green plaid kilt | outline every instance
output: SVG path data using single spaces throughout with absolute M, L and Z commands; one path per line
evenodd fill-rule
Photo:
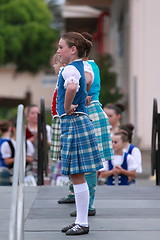
M 58 161 L 62 158 L 60 156 L 61 154 L 61 143 L 60 139 L 61 131 L 60 124 L 60 120 L 59 116 L 56 116 L 52 118 L 52 126 L 51 124 L 52 132 L 51 140 L 50 153 L 50 159 L 53 161 Z
M 103 161 L 111 160 L 113 157 L 113 152 L 111 136 L 110 134 L 109 121 L 107 116 L 103 110 L 101 106 L 100 102 L 96 101 L 95 103 L 94 101 L 87 107 L 88 109 L 88 114 L 95 128 L 95 133 L 97 138 L 98 144 L 98 148 L 100 152 L 102 160 Z

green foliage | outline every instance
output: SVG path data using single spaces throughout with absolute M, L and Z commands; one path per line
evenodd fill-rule
M 0 110 L 0 120 L 5 119 L 9 120 L 16 119 L 17 113 L 17 108 L 13 108 L 1 107 Z
M 48 66 L 49 58 L 54 51 L 54 44 L 58 36 L 58 31 L 54 30 L 50 27 L 52 20 L 52 15 L 45 1 L 43 0 L 12 0 L 10 1 L 0 0 L 0 64 L 15 63 L 18 71 L 28 71 L 35 72 L 43 68 Z
M 111 55 L 108 54 L 103 56 L 98 59 L 97 63 L 100 69 L 101 77 L 101 84 L 100 101 L 103 106 L 108 103 L 114 103 L 116 102 L 123 97 L 123 95 L 120 91 L 120 90 L 116 85 L 117 78 L 117 74 L 115 72 L 111 71 L 112 66 L 113 68 L 114 63 L 112 58 Z

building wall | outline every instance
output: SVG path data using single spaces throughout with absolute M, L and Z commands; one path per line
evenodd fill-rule
M 129 9 L 128 0 L 123 0 L 121 1 L 115 0 L 112 5 L 111 8 L 111 15 L 110 36 L 110 51 L 113 57 L 114 61 L 114 69 L 113 69 L 117 74 L 117 86 L 120 88 L 123 95 L 123 99 L 121 99 L 121 101 L 126 107 L 126 109 L 122 116 L 122 122 L 125 123 L 130 122 L 129 115 L 129 107 L 128 102 L 129 96 L 129 76 L 128 78 L 129 72 L 129 33 L 130 27 L 129 23 L 128 10 Z
M 127 111 L 125 114 L 125 121 L 131 122 L 135 125 L 134 136 L 138 142 L 141 149 L 151 149 L 152 118 L 153 100 L 155 97 L 160 105 L 160 84 L 159 78 L 160 66 L 159 62 L 160 50 L 160 29 L 158 26 L 160 19 L 159 11 L 160 7 L 160 1 L 158 0 L 114 0 L 111 9 L 111 28 L 110 32 L 111 44 L 111 52 L 115 60 L 115 71 L 117 71 L 118 77 L 118 85 L 124 94 L 124 102 L 127 106 Z M 160 111 L 160 106 L 159 107 L 159 113 Z
M 160 50 L 160 30 L 157 26 L 160 21 L 159 8 L 160 10 L 160 0 L 154 0 L 153 1 L 147 0 L 142 0 L 134 1 L 130 0 L 130 69 L 129 80 L 130 84 L 129 89 L 129 98 L 130 120 L 136 124 L 137 131 L 137 135 L 140 139 L 142 147 L 147 149 L 150 148 L 151 141 L 152 121 L 152 117 L 153 97 L 160 101 L 160 93 L 159 91 L 160 87 L 159 74 L 160 66 L 159 62 Z
M 16 73 L 13 67 L 8 67 L 2 68 L 1 66 L 0 71 L 0 81 L 1 85 L 0 90 L 0 97 L 20 98 L 24 98 L 27 91 L 31 92 L 31 102 L 35 104 L 39 105 L 41 96 L 42 98 L 43 96 L 45 100 L 45 104 L 46 108 L 50 108 L 51 107 L 51 103 L 53 91 L 55 87 L 56 80 L 56 76 L 52 75 L 47 75 L 43 72 L 39 72 L 38 74 L 34 75 L 27 73 Z

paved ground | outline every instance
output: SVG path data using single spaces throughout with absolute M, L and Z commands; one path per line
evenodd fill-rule
M 160 186 L 151 186 L 117 187 L 98 186 L 95 205 L 97 210 L 97 216 L 89 218 L 90 228 L 90 234 L 77 237 L 76 238 L 82 238 L 95 240 L 100 239 L 122 240 L 126 239 L 135 240 L 151 240 L 152 238 L 155 240 L 159 240 L 160 236 Z M 64 205 L 58 205 L 57 200 L 67 194 L 67 187 L 46 187 L 29 187 L 25 188 L 25 240 L 54 240 L 73 239 L 73 237 L 67 237 L 59 231 L 65 225 L 74 221 L 74 218 L 69 217 L 69 213 L 75 209 L 74 204 Z M 1 205 L 0 212 L 0 240 L 8 239 L 8 230 L 10 211 L 10 203 L 11 189 L 6 187 L 1 187 L 0 190 Z
M 113 187 L 103 186 L 98 186 L 97 189 L 95 205 L 97 212 L 96 216 L 92 217 L 89 217 L 90 231 L 89 235 L 76 236 L 77 239 L 82 239 L 95 240 L 99 239 L 120 240 L 160 240 L 160 186 L 155 186 L 155 179 L 150 177 L 150 163 L 146 161 L 142 163 L 144 171 L 142 177 L 138 177 L 136 186 Z M 73 239 L 73 237 L 61 233 L 60 229 L 64 226 L 73 222 L 74 218 L 69 217 L 69 213 L 76 209 L 75 208 L 74 204 L 64 205 L 58 205 L 57 200 L 67 195 L 68 189 L 67 187 L 59 187 L 44 186 L 40 187 L 25 187 L 25 240 L 53 240 Z M 8 240 L 9 219 L 10 217 L 11 195 L 11 187 L 0 187 L 0 240 Z

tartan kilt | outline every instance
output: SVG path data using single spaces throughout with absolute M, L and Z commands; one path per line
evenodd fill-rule
M 57 115 L 56 117 L 52 118 L 52 126 L 51 124 L 52 132 L 51 140 L 50 151 L 50 158 L 52 161 L 56 161 L 56 162 L 60 160 L 61 159 L 60 154 L 61 156 L 61 143 L 60 138 L 61 132 L 60 123 L 60 119 Z
M 68 115 L 61 118 L 61 132 L 62 130 L 61 138 L 62 148 L 61 152 L 62 168 L 62 174 L 67 175 L 78 173 L 92 172 L 101 169 L 103 166 L 98 148 L 98 146 L 95 134 L 94 127 L 88 116 L 83 114 L 74 114 L 72 115 Z
M 100 102 L 91 102 L 91 103 L 88 107 L 87 105 L 88 113 L 88 114 L 95 128 L 95 133 L 97 138 L 98 144 L 98 148 L 100 152 L 102 160 L 103 161 L 112 160 L 113 156 L 113 152 L 112 143 L 110 132 L 109 121 L 107 116 L 103 110 L 101 106 Z

